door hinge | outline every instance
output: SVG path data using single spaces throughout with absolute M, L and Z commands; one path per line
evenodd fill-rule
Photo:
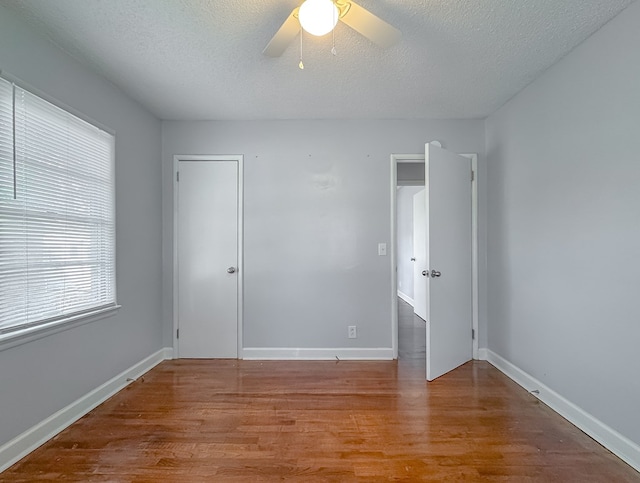
M 471 181 L 473 182 L 475 178 L 475 174 L 473 170 L 471 172 Z
M 179 182 L 179 172 L 176 172 L 176 181 Z
M 472 329 L 472 340 L 475 340 L 475 331 L 476 330 Z
M 179 339 L 179 327 L 176 332 L 176 338 Z

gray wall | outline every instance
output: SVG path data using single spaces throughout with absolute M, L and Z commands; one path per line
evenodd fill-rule
M 162 335 L 160 319 L 161 273 L 161 176 L 160 162 L 161 127 L 158 121 L 111 85 L 32 31 L 4 7 L 0 7 L 0 68 L 75 109 L 116 131 L 117 265 L 118 302 L 123 306 L 117 315 L 17 346 L 0 351 L 0 445 L 6 442 L 162 347 Z
M 414 186 L 419 184 L 424 185 L 425 179 L 425 166 L 424 162 L 402 162 L 397 165 L 397 186 L 410 185 Z M 417 154 L 415 153 L 407 153 L 410 154 Z
M 622 434 L 640 445 L 640 378 L 637 373 L 640 333 L 640 152 L 640 3 L 634 3 L 487 120 L 488 197 L 488 278 L 489 306 L 488 347 Z
M 241 154 L 245 155 L 244 240 L 244 347 L 330 348 L 351 347 L 357 348 L 391 347 L 391 295 L 390 258 L 377 256 L 377 243 L 390 243 L 390 154 L 395 153 L 423 153 L 425 140 L 437 139 L 454 152 L 479 152 L 480 164 L 484 163 L 484 122 L 475 121 L 256 121 L 252 122 L 163 122 L 164 217 L 163 248 L 164 271 L 163 306 L 165 345 L 172 344 L 173 154 Z M 358 339 L 347 339 L 347 325 L 358 325 Z
M 396 217 L 397 227 L 397 275 L 398 291 L 412 299 L 414 298 L 414 290 L 413 275 L 414 263 L 410 260 L 413 256 L 413 196 L 419 191 L 424 190 L 424 186 L 400 186 L 397 191 Z

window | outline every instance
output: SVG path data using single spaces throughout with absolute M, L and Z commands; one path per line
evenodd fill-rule
M 0 79 L 0 336 L 43 325 L 51 325 L 115 307 L 114 136 L 4 79 Z

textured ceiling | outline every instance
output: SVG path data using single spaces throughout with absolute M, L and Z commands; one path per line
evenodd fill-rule
M 0 0 L 0 4 L 11 8 L 58 45 L 114 83 L 162 119 L 191 120 L 212 119 L 442 119 L 486 117 L 584 39 L 635 0 L 358 0 L 359 4 L 403 31 L 402 41 L 385 51 L 339 22 L 334 35 L 338 56 L 331 55 L 331 35 L 320 38 L 304 35 L 304 70 L 298 70 L 299 40 L 294 41 L 279 59 L 262 56 L 263 48 L 300 0 Z

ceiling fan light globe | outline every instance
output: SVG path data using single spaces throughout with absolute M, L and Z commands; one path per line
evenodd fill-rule
M 339 16 L 339 11 L 332 0 L 306 0 L 299 8 L 299 20 L 302 28 L 311 35 L 322 36 L 332 31 L 336 26 Z

